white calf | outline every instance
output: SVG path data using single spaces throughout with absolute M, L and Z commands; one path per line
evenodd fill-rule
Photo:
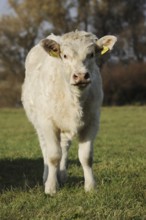
M 66 164 L 70 143 L 74 135 L 77 134 L 79 139 L 79 159 L 83 167 L 85 182 L 85 190 L 89 191 L 93 189 L 95 185 L 92 169 L 93 147 L 93 142 L 97 133 L 99 125 L 100 107 L 103 99 L 102 84 L 100 73 L 96 61 L 96 55 L 103 54 L 107 51 L 111 50 L 116 41 L 116 37 L 109 35 L 99 39 L 94 35 L 90 33 L 82 31 L 76 31 L 65 34 L 62 36 L 56 36 L 52 34 L 43 40 L 30 51 L 27 57 L 25 66 L 26 68 L 26 75 L 22 92 L 22 101 L 28 117 L 37 131 L 44 160 L 44 173 L 43 178 L 45 185 L 45 193 L 52 195 L 55 193 L 58 185 L 58 179 L 62 182 L 64 182 L 66 178 Z

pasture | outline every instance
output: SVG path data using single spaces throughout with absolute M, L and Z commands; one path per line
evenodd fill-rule
M 84 182 L 82 169 L 78 161 L 77 152 L 77 139 L 75 139 L 70 150 L 68 166 L 68 179 L 65 185 L 63 185 L 54 197 L 44 195 L 44 188 L 42 182 L 43 163 L 38 141 L 35 131 L 27 119 L 22 109 L 0 109 L 0 188 L 1 192 L 0 203 L 0 220 L 18 220 L 22 219 L 41 220 L 72 220 L 76 219 L 81 220 L 142 220 L 146 219 L 146 106 L 139 107 L 137 106 L 102 108 L 100 131 L 95 142 L 94 151 L 94 162 L 93 167 L 94 173 L 97 183 L 96 191 L 88 194 L 84 192 L 83 183 Z

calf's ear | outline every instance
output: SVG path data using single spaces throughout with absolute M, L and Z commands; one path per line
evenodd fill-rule
M 49 39 L 45 38 L 47 39 L 45 39 L 41 41 L 41 45 L 47 53 L 51 56 L 58 58 L 60 57 L 60 46 L 56 41 Z
M 103 37 L 99 39 L 98 39 L 96 43 L 99 49 L 101 49 L 101 55 L 105 54 L 107 51 L 112 50 L 113 47 L 117 40 L 117 37 L 116 37 L 112 35 L 107 35 Z

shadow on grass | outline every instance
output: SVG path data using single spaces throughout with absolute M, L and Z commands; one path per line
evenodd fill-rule
M 35 159 L 20 158 L 12 160 L 13 159 L 4 159 L 0 160 L 0 192 L 4 192 L 2 191 L 7 190 L 18 188 L 22 190 L 26 190 L 32 188 L 34 188 L 36 185 L 43 186 L 42 176 L 43 174 L 43 159 L 41 158 Z M 78 187 L 82 185 L 83 185 L 84 180 L 83 176 L 76 176 L 72 173 L 71 172 L 68 176 L 67 181 L 65 184 L 66 185 L 70 188 L 71 187 Z M 81 167 L 79 160 L 75 159 L 77 160 L 69 160 L 68 163 L 68 167 L 70 171 L 70 167 L 75 166 L 79 167 L 80 165 Z
M 21 158 L 20 160 L 19 158 L 14 160 L 8 159 L 6 159 L 0 160 L 0 190 L 1 192 L 6 189 L 17 188 L 25 189 L 34 187 L 37 185 L 42 185 L 43 162 L 44 161 L 40 158 L 36 159 L 37 160 L 33 159 Z

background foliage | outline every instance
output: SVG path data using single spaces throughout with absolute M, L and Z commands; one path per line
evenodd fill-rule
M 103 65 L 102 71 L 105 97 L 104 104 L 118 104 L 118 105 L 134 103 L 142 104 L 146 102 L 146 46 L 146 5 L 145 0 L 92 0 L 43 0 L 39 1 L 31 0 L 7 0 L 11 9 L 9 14 L 0 17 L 0 101 L 0 106 L 15 106 L 20 104 L 21 85 L 24 78 L 24 64 L 25 58 L 30 48 L 40 40 L 48 35 L 52 32 L 56 34 L 61 34 L 76 29 L 90 31 L 100 37 L 107 34 L 115 34 L 118 38 L 118 42 L 110 58 L 107 63 Z

